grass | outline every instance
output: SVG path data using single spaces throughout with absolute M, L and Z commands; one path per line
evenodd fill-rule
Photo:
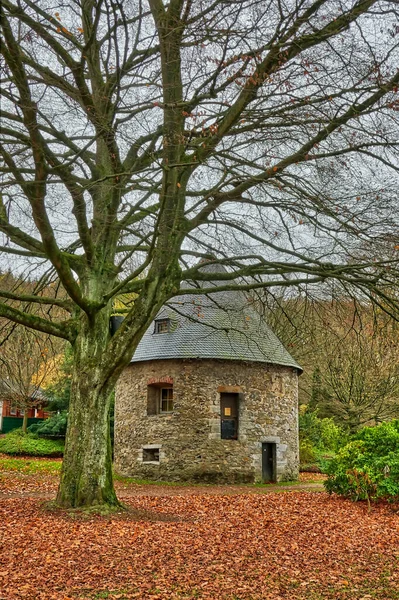
M 40 474 L 59 475 L 61 470 L 62 462 L 54 459 L 45 457 L 41 458 L 33 457 L 18 457 L 4 454 L 0 459 L 0 471 L 17 472 L 27 474 Z M 216 484 L 203 483 L 179 482 L 175 482 L 159 480 L 151 480 L 122 476 L 115 473 L 114 480 L 127 485 L 182 487 L 214 487 Z M 260 483 L 250 484 L 240 484 L 240 486 L 247 488 L 257 488 L 266 489 L 272 486 L 280 487 L 302 485 L 313 482 L 313 480 L 304 482 L 298 481 L 285 481 L 274 484 L 264 484 Z M 229 486 L 229 484 L 219 484 L 222 492 L 225 485 Z M 316 480 L 314 482 L 320 483 Z
M 32 458 L 17 458 L 8 456 L 4 457 L 0 457 L 0 471 L 7 472 L 5 471 L 10 471 L 27 474 L 44 474 L 57 475 L 60 473 L 62 462 L 49 459 L 50 460 L 43 460 Z
M 127 485 L 157 486 L 180 487 L 220 487 L 222 493 L 225 487 L 237 486 L 249 489 L 254 488 L 267 489 L 271 487 L 281 487 L 312 484 L 313 483 L 321 483 L 320 480 L 314 479 L 306 481 L 283 481 L 275 483 L 234 483 L 230 484 L 226 483 L 216 483 L 202 482 L 182 481 L 178 482 L 174 481 L 154 480 L 136 478 L 118 475 L 119 474 L 114 473 L 114 480 Z
M 36 434 L 25 434 L 19 429 L 13 431 L 0 438 L 0 453 L 16 456 L 55 457 L 60 457 L 63 455 L 64 447 L 64 442 L 57 440 L 52 440 L 39 438 Z

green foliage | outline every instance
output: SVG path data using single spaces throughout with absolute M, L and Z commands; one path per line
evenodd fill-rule
M 21 429 L 17 429 L 0 438 L 0 453 L 15 455 L 46 456 L 59 457 L 63 455 L 64 447 L 63 442 L 59 441 L 40 439 L 37 435 L 32 433 L 24 434 Z
M 50 417 L 50 418 L 34 424 L 29 427 L 28 431 L 35 434 L 40 437 L 65 437 L 66 433 L 68 417 L 68 411 L 63 411 Z M 113 393 L 110 409 L 110 428 L 111 442 L 113 445 L 114 435 L 114 395 Z
M 364 500 L 368 501 L 382 499 L 399 500 L 399 419 L 378 426 L 365 428 L 358 433 L 351 442 L 344 446 L 330 462 L 327 468 L 328 478 L 324 484 L 328 492 L 334 492 L 354 500 Z
M 300 440 L 299 451 L 301 470 L 326 472 L 327 465 L 331 459 L 339 449 L 343 445 L 348 441 L 348 436 L 342 428 L 337 426 L 331 418 L 319 418 L 317 409 L 313 411 L 306 406 L 302 406 L 299 415 L 299 432 Z
M 64 411 L 68 409 L 69 405 L 71 389 L 71 375 L 73 360 L 73 353 L 71 348 L 67 347 L 62 364 L 60 369 L 61 373 L 61 377 L 54 383 L 48 386 L 45 391 L 45 394 L 48 400 L 48 410 L 53 411 Z
M 65 437 L 66 433 L 67 421 L 67 411 L 63 411 L 52 416 L 48 419 L 46 419 L 38 423 L 31 425 L 28 429 L 29 432 L 34 433 L 41 437 L 47 437 L 45 436 L 54 437 Z
M 62 462 L 48 459 L 32 459 L 8 457 L 0 458 L 0 470 L 2 473 L 9 472 L 17 472 L 27 474 L 46 474 L 57 475 L 60 473 Z
M 300 441 L 299 450 L 300 462 L 303 466 L 303 464 L 311 464 L 315 463 L 316 459 L 316 452 L 310 440 L 309 439 L 305 439 Z
M 305 409 L 300 411 L 299 418 L 299 427 L 300 441 L 309 441 L 316 451 L 329 451 L 336 452 L 344 444 L 348 441 L 347 435 L 343 429 L 335 424 L 332 418 L 319 418 L 317 410 L 310 410 L 306 407 Z

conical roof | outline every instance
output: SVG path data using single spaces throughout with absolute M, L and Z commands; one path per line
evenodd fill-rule
M 161 309 L 141 340 L 132 358 L 132 362 L 167 359 L 212 359 L 254 361 L 289 366 L 302 371 L 300 367 L 256 310 L 243 292 L 225 291 L 202 295 L 193 293 L 174 297 Z M 226 271 L 223 266 L 205 263 L 201 270 L 216 274 L 213 282 L 190 283 L 185 285 L 197 288 L 221 285 L 226 282 L 217 281 L 217 274 Z M 169 320 L 168 332 L 156 333 L 156 321 Z

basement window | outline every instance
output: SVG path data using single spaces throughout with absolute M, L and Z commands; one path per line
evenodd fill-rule
M 170 333 L 170 319 L 161 319 L 155 321 L 154 334 Z
M 160 458 L 159 457 L 159 448 L 143 448 L 143 463 L 148 463 L 159 462 Z

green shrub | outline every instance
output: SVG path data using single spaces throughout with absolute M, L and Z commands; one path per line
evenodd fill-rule
M 336 456 L 329 463 L 327 467 L 328 479 L 323 483 L 329 493 L 334 492 L 354 500 L 364 500 L 368 501 L 382 499 L 399 500 L 399 420 L 383 423 L 378 426 L 365 428 L 355 435 L 353 440 L 341 449 Z
M 345 431 L 334 423 L 333 419 L 329 418 L 319 418 L 317 410 L 311 410 L 307 407 L 301 407 L 299 418 L 299 434 L 301 440 L 308 440 L 312 445 L 316 451 L 329 451 L 336 452 L 348 441 L 348 437 Z
M 0 453 L 12 455 L 18 455 L 52 457 L 59 457 L 63 455 L 64 446 L 63 442 L 53 440 L 41 439 L 35 434 L 30 433 L 24 434 L 21 429 L 17 429 L 10 432 L 0 439 Z
M 299 451 L 301 470 L 325 473 L 328 464 L 337 450 L 349 440 L 344 430 L 336 425 L 332 419 L 328 418 L 319 419 L 317 410 L 311 410 L 306 406 L 302 405 L 299 416 L 299 430 L 300 444 Z
M 322 418 L 324 419 L 319 419 L 320 423 L 320 440 L 319 447 L 327 451 L 336 452 L 349 441 L 349 437 L 342 427 L 337 426 L 334 421 L 330 418 Z
M 28 429 L 29 432 L 37 434 L 39 436 L 61 437 L 65 437 L 66 433 L 67 421 L 67 411 L 63 411 L 59 413 L 54 415 L 49 418 L 42 421 L 38 423 L 32 424 Z
M 314 448 L 310 440 L 306 439 L 300 441 L 299 450 L 300 464 L 310 464 L 315 463 L 316 459 L 316 453 Z
M 326 472 L 327 474 L 328 467 L 331 461 L 335 456 L 335 453 L 322 452 L 318 452 L 316 458 L 316 463 L 320 472 L 325 474 Z

